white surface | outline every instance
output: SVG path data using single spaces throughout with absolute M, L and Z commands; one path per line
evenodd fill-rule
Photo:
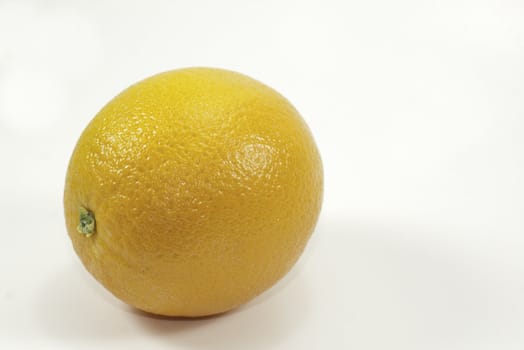
M 0 1 L 0 237 L 0 348 L 163 349 L 524 349 L 524 22 L 524 4 L 520 1 L 374 1 L 351 2 L 259 1 L 162 1 L 135 2 Z M 67 160 L 83 127 L 110 98 L 131 83 L 162 70 L 194 65 L 216 66 L 241 71 L 275 87 L 297 106 L 313 130 L 324 160 L 326 185 L 325 203 L 319 226 L 303 258 L 290 274 L 271 291 L 242 308 L 224 316 L 193 321 L 152 318 L 129 309 L 101 288 L 82 268 L 71 247 L 64 228 L 61 199 Z

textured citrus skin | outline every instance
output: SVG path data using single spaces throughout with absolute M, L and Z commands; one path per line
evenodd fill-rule
M 323 177 L 320 157 L 308 127 L 291 104 L 274 90 L 246 76 L 226 70 L 206 68 L 190 68 L 162 73 L 133 85 L 109 102 L 95 117 L 83 132 L 72 155 L 67 173 L 64 198 L 66 225 L 75 250 L 90 273 L 118 298 L 138 308 L 152 313 L 175 316 L 201 316 L 224 312 L 246 302 L 270 287 L 288 271 L 300 256 L 316 224 L 322 201 Z M 76 231 L 81 206 L 93 212 L 96 222 L 96 232 L 88 237 Z

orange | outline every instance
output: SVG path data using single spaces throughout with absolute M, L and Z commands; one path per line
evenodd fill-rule
M 206 68 L 190 68 L 161 73 L 131 86 L 108 103 L 94 118 L 83 132 L 72 154 L 67 173 L 64 198 L 66 225 L 73 247 L 87 270 L 111 292 L 126 303 L 151 313 L 175 316 L 200 316 L 220 313 L 239 306 L 266 290 L 287 273 L 301 254 L 314 228 L 320 211 L 323 189 L 323 175 L 320 157 L 309 129 L 295 108 L 276 91 L 249 77 L 226 70 Z

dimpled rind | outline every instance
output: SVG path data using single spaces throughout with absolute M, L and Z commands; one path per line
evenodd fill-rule
M 66 178 L 64 202 L 67 229 L 74 248 L 87 270 L 110 291 L 124 302 L 151 313 L 173 316 L 200 316 L 221 313 L 243 304 L 270 287 L 288 272 L 302 252 L 315 226 L 321 207 L 323 188 L 323 175 L 320 157 L 309 129 L 294 107 L 276 91 L 244 75 L 222 69 L 188 68 L 158 74 L 133 85 L 114 98 L 98 113 L 83 132 L 71 157 Z M 96 232 L 89 236 L 78 233 L 80 207 L 92 212 L 96 220 Z

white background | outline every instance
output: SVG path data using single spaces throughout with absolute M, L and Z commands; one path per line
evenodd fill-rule
M 142 1 L 0 1 L 0 349 L 41 348 L 164 349 L 524 349 L 524 4 L 521 0 L 429 1 Z M 85 125 L 107 101 L 131 83 L 167 69 L 203 65 L 233 69 L 252 76 L 279 90 L 297 107 L 311 127 L 323 157 L 326 183 L 323 211 L 316 232 L 298 265 L 275 287 L 246 306 L 223 316 L 196 320 L 154 318 L 135 311 L 115 299 L 87 274 L 74 254 L 65 230 L 61 202 L 66 165 L 75 143 Z

